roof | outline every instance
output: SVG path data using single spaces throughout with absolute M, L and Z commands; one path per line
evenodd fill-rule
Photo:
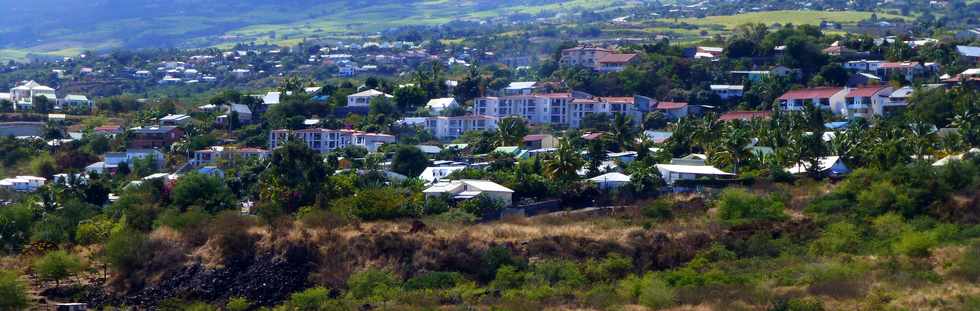
M 438 167 L 426 167 L 423 171 L 419 176 L 420 179 L 430 182 L 434 182 L 437 178 L 443 178 L 455 172 L 463 170 L 467 168 L 466 166 L 440 166 Z M 440 176 L 435 176 L 438 170 Z
M 597 133 L 587 133 L 582 135 L 581 138 L 585 139 L 586 140 L 593 140 L 598 139 L 602 137 L 603 133 L 599 132 L 595 132 Z
M 710 89 L 713 91 L 731 90 L 735 90 L 740 91 L 744 90 L 744 86 L 742 85 L 710 85 Z
M 526 135 L 523 139 L 523 141 L 527 142 L 534 141 L 540 141 L 546 138 L 551 136 L 552 135 L 542 134 L 532 134 L 530 135 Z
M 629 53 L 627 54 L 607 54 L 599 57 L 596 61 L 599 63 L 627 63 L 633 60 L 638 56 L 634 53 Z
M 918 66 L 919 64 L 915 62 L 885 62 L 880 64 L 880 68 L 885 69 L 891 69 L 912 68 Z
M 153 126 L 151 127 L 137 127 L 130 129 L 132 131 L 136 133 L 168 133 L 178 128 L 175 126 Z
M 834 87 L 824 87 L 822 88 L 814 88 L 794 90 L 788 91 L 778 98 L 780 100 L 809 99 L 816 98 L 827 98 L 831 97 L 845 89 Z
M 819 171 L 823 172 L 829 170 L 840 160 L 840 156 L 831 156 L 827 157 L 821 157 L 819 160 Z M 799 163 L 794 166 L 786 169 L 788 173 L 795 174 L 802 174 L 808 172 L 806 167 L 803 163 Z
M 590 181 L 599 183 L 604 182 L 627 182 L 631 181 L 631 176 L 627 175 L 617 172 L 611 172 L 588 179 Z
M 435 98 L 437 99 L 433 99 L 429 100 L 426 106 L 430 108 L 447 108 L 457 102 L 454 98 Z
M 688 106 L 688 103 L 682 102 L 659 102 L 656 107 L 656 109 L 665 110 L 680 109 L 684 108 Z
M 712 166 L 702 165 L 684 165 L 662 164 L 657 164 L 656 167 L 661 171 L 666 171 L 685 174 L 705 175 L 726 176 L 734 176 L 734 174 L 725 172 L 719 169 Z
M 469 188 L 474 188 L 481 192 L 498 192 L 513 193 L 514 191 L 510 189 L 491 181 L 483 180 L 453 180 L 455 181 L 443 182 L 438 183 L 423 191 L 425 193 L 444 193 L 457 188 L 460 186 L 465 185 Z M 471 189 L 466 192 L 473 192 Z
M 864 87 L 859 87 L 850 89 L 845 97 L 851 98 L 852 97 L 871 97 L 885 89 L 887 87 L 879 86 L 866 86 Z
M 503 147 L 498 147 L 493 150 L 492 152 L 494 153 L 498 152 L 510 154 L 515 154 L 520 150 L 519 147 L 513 146 L 501 146 Z
M 436 146 L 428 145 L 416 145 L 417 148 L 424 153 L 433 154 L 441 153 L 442 149 Z
M 970 46 L 957 46 L 957 50 L 961 55 L 971 57 L 980 57 L 980 47 Z
M 609 103 L 614 103 L 631 104 L 635 103 L 635 97 L 604 97 L 599 100 Z
M 909 98 L 914 91 L 914 89 L 913 88 L 909 86 L 905 86 L 894 91 L 890 96 L 892 98 Z
M 86 96 L 82 95 L 74 95 L 70 94 L 65 97 L 65 100 L 70 101 L 88 101 L 88 99 Z
M 720 116 L 718 120 L 723 121 L 742 120 L 747 121 L 752 119 L 761 118 L 765 119 L 770 118 L 771 112 L 767 111 L 731 111 Z
M 380 91 L 378 91 L 374 89 L 369 89 L 371 90 L 364 91 L 350 95 L 348 96 L 357 97 L 373 97 L 378 96 L 393 97 L 393 96 Z
M 527 89 L 534 88 L 537 83 L 538 82 L 513 82 L 509 84 L 509 86 L 505 89 L 510 90 L 514 90 Z

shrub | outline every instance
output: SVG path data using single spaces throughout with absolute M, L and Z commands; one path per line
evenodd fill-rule
M 721 193 L 717 203 L 720 211 L 720 217 L 729 224 L 736 225 L 745 224 L 760 221 L 776 221 L 786 219 L 783 202 L 769 198 L 760 196 L 750 193 L 744 189 L 732 188 L 728 188 Z
M 386 187 L 384 188 L 374 188 L 364 189 L 358 192 L 354 196 L 342 198 L 334 201 L 331 207 L 332 211 L 340 215 L 350 215 L 365 220 L 393 219 L 409 215 L 410 211 L 405 208 L 407 199 L 404 195 L 391 188 Z
M 902 234 L 898 241 L 895 242 L 894 249 L 896 253 L 906 255 L 912 257 L 926 257 L 930 255 L 930 249 L 938 244 L 938 242 L 931 234 L 924 232 L 918 232 L 910 231 Z
M 105 246 L 105 253 L 106 261 L 118 272 L 123 275 L 127 275 L 138 269 L 143 265 L 147 258 L 149 247 L 148 240 L 145 235 L 139 232 L 130 230 L 124 230 L 112 235 Z
M 592 282 L 607 282 L 619 279 L 625 277 L 633 268 L 633 260 L 619 254 L 614 253 L 600 261 L 591 258 L 584 266 L 585 274 Z
M 348 280 L 347 284 L 349 292 L 348 293 L 352 298 L 386 302 L 392 299 L 397 292 L 398 287 L 400 286 L 399 281 L 391 272 L 379 269 L 370 268 L 353 274 Z
M 676 300 L 676 293 L 664 280 L 657 278 L 652 274 L 648 273 L 642 277 L 632 275 L 620 281 L 617 286 L 617 291 L 619 296 L 633 303 L 637 303 L 653 309 L 658 309 L 672 306 Z
M 242 297 L 236 297 L 230 299 L 226 305 L 224 310 L 231 311 L 243 311 L 247 310 L 252 305 L 246 298 Z
M 453 208 L 448 211 L 440 214 L 436 216 L 437 220 L 449 223 L 471 224 L 475 223 L 479 220 L 478 216 L 467 212 L 460 208 Z
M 774 306 L 769 309 L 769 311 L 821 311 L 825 310 L 821 301 L 811 297 L 807 297 L 803 298 L 781 299 L 774 303 Z
M 411 278 L 405 282 L 404 287 L 408 290 L 433 289 L 446 289 L 451 288 L 463 280 L 462 275 L 456 272 L 440 272 L 431 272 Z
M 233 211 L 228 211 L 222 213 L 217 216 L 209 227 L 211 231 L 211 237 L 220 254 L 223 264 L 227 266 L 245 266 L 253 261 L 256 250 L 257 236 L 248 231 L 254 224 L 253 219 L 242 216 L 237 212 Z
M 59 286 L 61 280 L 65 279 L 74 275 L 83 269 L 83 265 L 80 258 L 63 250 L 49 252 L 35 261 L 33 265 L 34 269 L 41 278 L 45 280 L 54 280 Z
M 330 302 L 329 291 L 323 287 L 314 287 L 297 293 L 293 293 L 285 304 L 286 310 L 305 311 L 316 311 L 323 310 Z
M 29 305 L 29 299 L 27 293 L 27 285 L 21 281 L 17 273 L 7 270 L 0 270 L 0 311 L 26 310 Z
M 908 217 L 915 217 L 913 200 L 907 194 L 909 191 L 902 189 L 888 181 L 880 181 L 872 184 L 865 190 L 859 192 L 857 196 L 857 205 L 861 214 L 874 216 L 883 214 L 890 211 L 897 211 Z
M 672 210 L 674 203 L 670 200 L 665 198 L 661 198 L 653 201 L 643 206 L 641 210 L 642 213 L 645 217 L 657 220 L 667 220 L 672 218 L 673 214 Z
M 548 260 L 533 265 L 530 274 L 528 278 L 538 284 L 546 284 L 550 286 L 554 286 L 566 288 L 577 288 L 586 284 L 586 280 L 585 276 L 581 274 L 577 265 L 571 262 L 555 260 Z
M 28 240 L 33 219 L 33 211 L 29 204 L 17 204 L 0 208 L 0 250 L 11 252 L 19 250 L 22 246 Z
M 495 278 L 499 268 L 505 266 L 511 266 L 519 270 L 527 265 L 527 264 L 512 256 L 510 250 L 504 247 L 496 246 L 488 249 L 483 255 L 481 259 L 482 262 L 480 268 L 479 276 L 482 281 L 486 282 Z
M 953 270 L 954 270 L 955 274 L 969 281 L 974 282 L 980 281 L 980 241 L 973 243 L 967 247 L 965 252 L 956 263 Z
M 75 238 L 78 243 L 83 245 L 87 245 L 105 242 L 109 237 L 114 224 L 111 220 L 101 215 L 94 218 L 83 221 L 76 228 Z
M 496 211 L 504 208 L 504 203 L 494 199 L 486 195 L 482 194 L 474 198 L 459 203 L 458 208 L 471 214 L 481 216 L 489 212 Z
M 845 252 L 852 253 L 856 251 L 861 240 L 857 226 L 847 222 L 840 222 L 829 225 L 821 236 L 810 244 L 810 251 L 815 254 L 820 255 L 828 255 L 836 253 Z
M 600 284 L 593 287 L 581 295 L 580 300 L 582 304 L 603 310 L 608 310 L 612 306 L 620 303 L 620 302 L 616 293 L 616 287 L 610 284 Z
M 514 266 L 506 265 L 500 267 L 496 272 L 495 277 L 490 286 L 497 289 L 514 289 L 522 287 L 527 277 L 526 273 L 519 271 Z

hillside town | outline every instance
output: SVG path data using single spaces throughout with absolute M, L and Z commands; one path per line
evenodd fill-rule
M 698 34 L 700 41 L 682 40 L 683 22 L 637 40 L 571 38 L 549 17 L 474 26 L 458 21 L 460 33 L 487 31 L 478 38 L 456 40 L 442 27 L 401 28 L 338 40 L 304 40 L 295 45 L 247 44 L 205 49 L 87 51 L 75 56 L 6 64 L 0 72 L 0 289 L 21 292 L 0 310 L 24 310 L 34 305 L 66 310 L 146 308 L 165 310 L 430 310 L 434 309 L 575 310 L 972 310 L 980 307 L 980 88 L 980 31 L 968 23 L 940 22 L 968 4 L 947 0 L 907 6 L 919 15 L 877 11 L 869 1 L 811 1 L 806 4 L 742 1 L 738 5 L 707 2 L 639 7 L 624 17 L 579 13 L 606 27 L 662 27 L 669 17 L 694 19 L 771 12 L 874 12 L 848 22 L 785 24 L 754 21 Z M 880 5 L 906 8 L 894 0 Z

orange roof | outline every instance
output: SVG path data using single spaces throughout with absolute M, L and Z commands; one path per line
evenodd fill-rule
M 876 86 L 867 86 L 861 87 L 851 89 L 846 96 L 847 98 L 858 97 L 869 97 L 873 96 L 877 93 L 884 89 L 886 87 Z
M 741 120 L 746 121 L 759 118 L 766 119 L 770 117 L 771 112 L 767 111 L 731 111 L 720 116 L 718 121 L 724 121 Z
M 659 102 L 656 107 L 656 109 L 664 110 L 679 109 L 683 108 L 689 105 L 687 104 L 689 103 L 681 102 Z

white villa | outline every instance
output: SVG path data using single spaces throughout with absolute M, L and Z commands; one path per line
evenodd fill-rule
M 481 195 L 485 195 L 493 199 L 501 202 L 508 206 L 512 204 L 512 195 L 514 191 L 491 181 L 481 180 L 453 180 L 455 181 L 441 182 L 437 183 L 426 189 L 423 192 L 427 198 L 445 195 L 450 195 L 453 199 L 460 200 L 470 199 Z
M 394 96 L 386 93 L 373 89 L 361 92 L 350 95 L 347 97 L 348 101 L 347 107 L 368 107 L 371 101 L 374 97 L 383 96 L 386 98 L 394 98 Z
M 33 108 L 33 103 L 34 99 L 41 96 L 45 97 L 53 104 L 57 103 L 57 97 L 54 89 L 40 84 L 34 81 L 29 81 L 10 89 L 10 99 L 13 103 L 13 110 L 29 110 Z

